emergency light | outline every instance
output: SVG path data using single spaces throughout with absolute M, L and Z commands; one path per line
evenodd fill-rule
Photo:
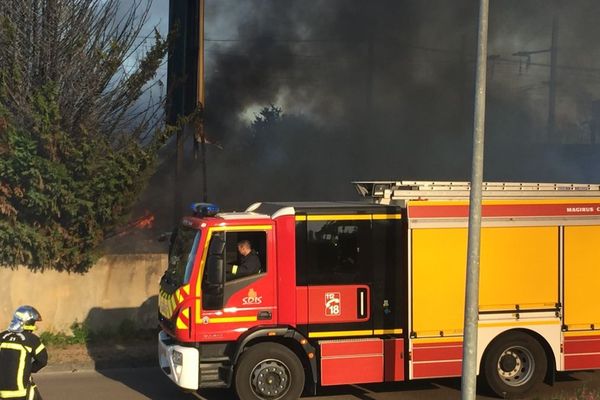
M 201 217 L 212 217 L 216 215 L 220 210 L 218 206 L 214 204 L 208 203 L 192 203 L 191 206 L 194 216 Z

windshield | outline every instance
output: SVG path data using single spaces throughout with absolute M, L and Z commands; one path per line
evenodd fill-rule
M 171 245 L 169 251 L 169 262 L 166 274 L 171 285 L 180 286 L 187 284 L 189 282 L 193 268 L 195 257 L 201 236 L 200 230 L 181 226 L 174 234 L 171 241 Z

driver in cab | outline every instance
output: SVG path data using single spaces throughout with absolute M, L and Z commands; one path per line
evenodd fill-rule
M 229 275 L 230 280 L 237 279 L 251 275 L 258 274 L 261 270 L 261 263 L 257 253 L 252 248 L 250 241 L 246 240 L 242 240 L 237 243 L 238 257 L 238 263 L 232 265 Z

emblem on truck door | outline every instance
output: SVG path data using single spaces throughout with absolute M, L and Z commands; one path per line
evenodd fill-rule
M 262 296 L 258 296 L 257 292 L 253 289 L 251 288 L 248 293 L 247 297 L 244 297 L 242 300 L 244 305 L 257 304 L 261 304 L 262 302 Z
M 325 294 L 325 316 L 337 316 L 341 315 L 341 297 L 339 292 L 330 292 Z

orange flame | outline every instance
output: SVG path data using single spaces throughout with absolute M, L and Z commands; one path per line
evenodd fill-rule
M 137 220 L 133 221 L 133 225 L 130 227 L 133 229 L 150 229 L 152 228 L 154 223 L 155 217 L 153 214 L 149 213 L 144 216 L 140 218 Z
M 152 229 L 154 225 L 155 217 L 152 213 L 147 211 L 142 217 L 133 220 L 123 227 L 118 231 L 112 234 L 107 235 L 107 237 L 117 236 L 119 237 L 130 233 L 135 230 L 145 230 Z

